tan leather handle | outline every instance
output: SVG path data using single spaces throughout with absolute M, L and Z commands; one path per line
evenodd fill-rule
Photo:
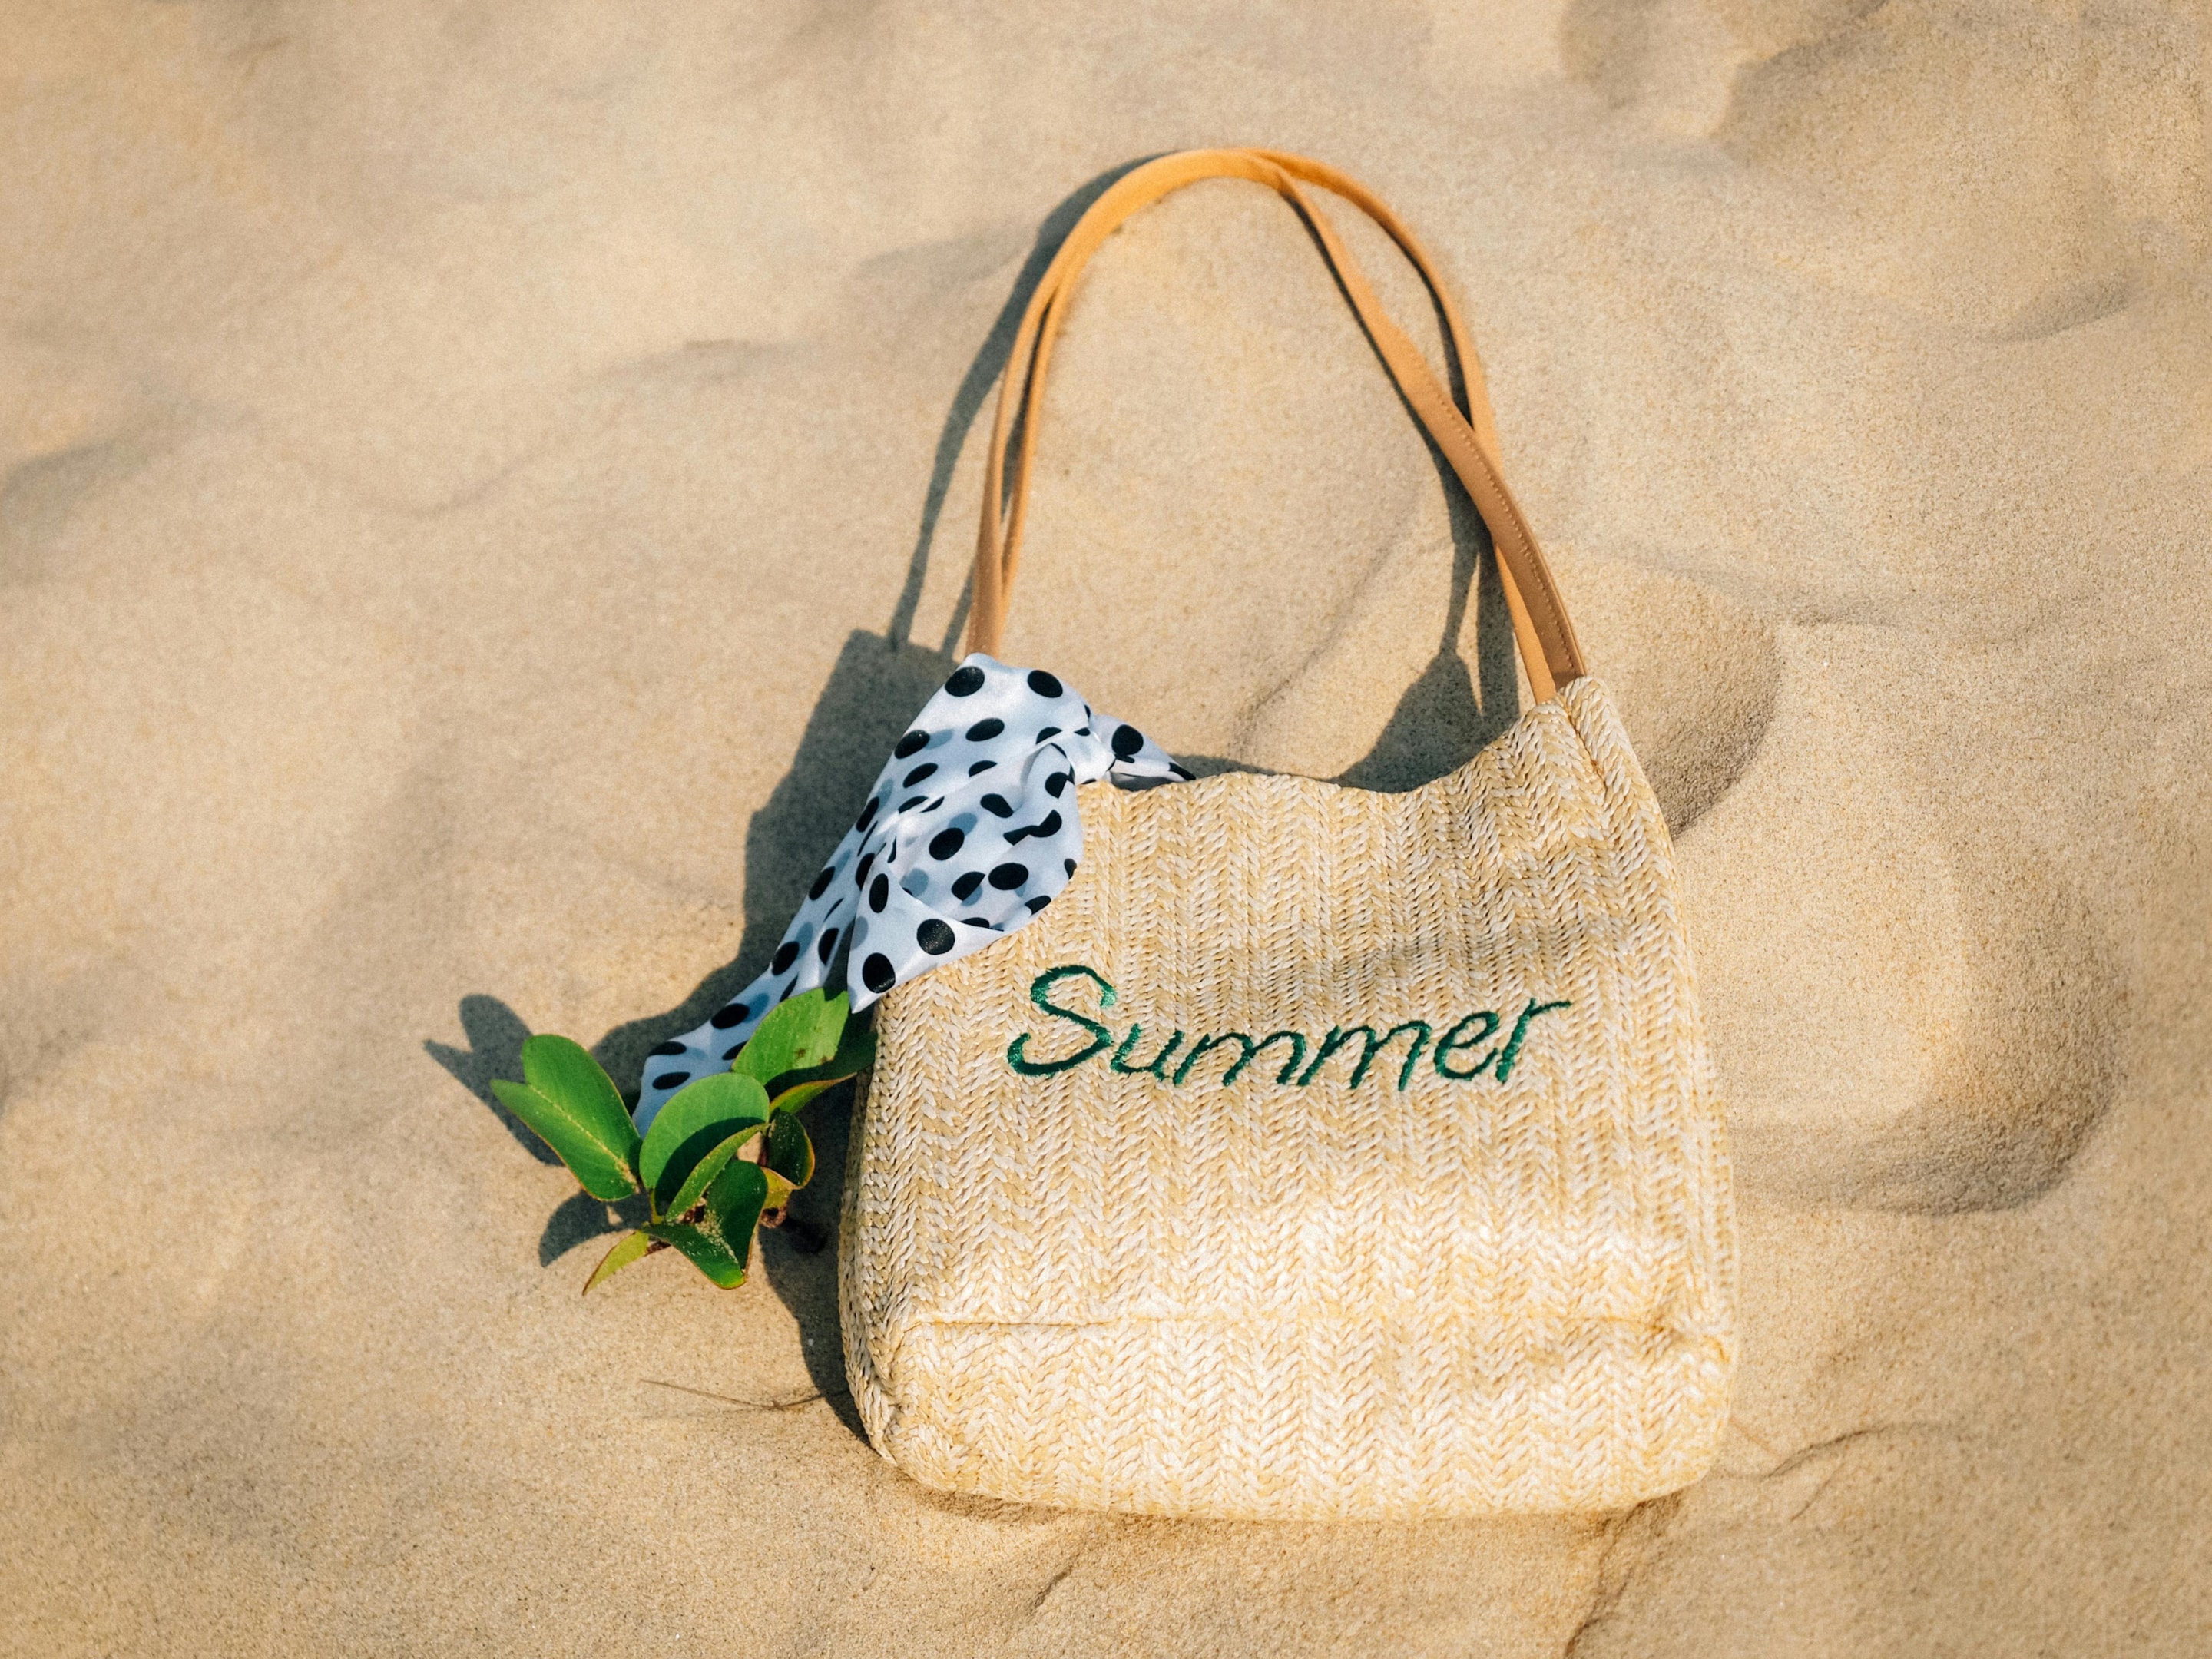
M 1268 185 L 1291 203 L 1310 229 L 1395 382 L 1471 496 L 1491 533 L 1525 672 L 1540 702 L 1586 672 L 1571 623 L 1535 540 L 1503 481 L 1494 425 L 1479 363 L 1457 307 L 1416 238 L 1390 211 L 1355 180 L 1318 162 L 1279 151 L 1215 149 L 1180 152 L 1138 167 L 1110 186 L 1079 220 L 1046 270 L 1021 319 L 1001 387 L 988 459 L 967 648 L 997 654 L 1024 526 L 1029 481 L 1050 356 L 1075 280 L 1099 246 L 1133 212 L 1175 190 L 1206 178 L 1237 177 Z M 1467 385 L 1468 407 L 1455 404 L 1410 339 L 1388 314 L 1331 224 L 1297 185 L 1303 179 L 1359 206 L 1385 230 L 1415 265 L 1444 315 L 1450 345 Z M 1023 404 L 1022 434 L 1010 491 L 1006 485 L 1006 453 L 1017 398 Z

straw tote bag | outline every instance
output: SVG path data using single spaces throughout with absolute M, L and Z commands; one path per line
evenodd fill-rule
M 1731 1191 L 1671 848 L 1662 815 L 1604 688 L 1589 677 L 1553 582 L 1504 483 L 1479 368 L 1458 313 L 1413 234 L 1354 181 L 1314 161 L 1265 151 L 1172 155 L 1124 175 L 1082 217 L 1048 269 L 1019 327 L 989 452 L 969 648 L 995 653 L 1005 619 L 1047 366 L 1076 276 L 1111 231 L 1138 207 L 1194 180 L 1228 175 L 1269 185 L 1300 213 L 1400 390 L 1481 511 L 1498 556 L 1534 706 L 1459 770 L 1407 793 L 1380 794 L 1294 777 L 1231 774 L 1136 793 L 1093 783 L 1077 791 L 1087 851 L 1063 893 L 1030 925 L 883 998 L 874 1070 L 860 1091 L 844 1203 L 840 1297 L 850 1382 L 875 1447 L 930 1487 L 1058 1506 L 1210 1517 L 1413 1516 L 1613 1509 L 1682 1487 L 1708 1468 L 1724 1424 L 1735 1344 Z M 1319 185 L 1369 213 L 1419 268 L 1437 303 L 1468 389 L 1460 406 L 1390 319 L 1301 183 Z M 1010 490 L 1001 486 L 1016 403 L 1026 410 Z

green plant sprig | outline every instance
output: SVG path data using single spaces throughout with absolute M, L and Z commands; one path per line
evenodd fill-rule
M 648 1224 L 617 1240 L 586 1280 L 586 1293 L 634 1261 L 664 1249 L 678 1249 L 715 1285 L 730 1289 L 744 1283 L 756 1230 L 782 1224 L 791 1194 L 807 1185 L 816 1169 L 813 1146 L 796 1112 L 817 1094 L 866 1069 L 873 1061 L 873 1036 L 849 1020 L 849 995 L 829 998 L 818 988 L 787 1000 L 766 1015 L 726 1072 L 697 1079 L 666 1101 L 641 1137 L 613 1081 L 585 1048 L 567 1037 L 533 1036 L 522 1045 L 523 1083 L 496 1079 L 491 1085 L 501 1103 L 547 1143 L 590 1196 L 611 1204 L 641 1191 L 647 1196 Z

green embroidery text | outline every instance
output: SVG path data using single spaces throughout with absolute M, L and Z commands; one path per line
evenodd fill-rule
M 1528 1000 L 1501 1040 L 1504 1022 L 1498 1011 L 1481 1010 L 1466 1014 L 1438 1036 L 1420 1018 L 1401 1021 L 1379 1032 L 1368 1023 L 1334 1028 L 1316 1045 L 1302 1032 L 1279 1030 L 1257 1039 L 1242 1030 L 1200 1036 L 1194 1042 L 1181 1030 L 1151 1039 L 1151 1058 L 1139 1057 L 1146 1027 L 1133 1021 L 1119 1040 L 1110 1025 L 1052 999 L 1066 981 L 1091 981 L 1101 1014 L 1116 1006 L 1117 991 L 1098 971 L 1085 964 L 1066 964 L 1046 970 L 1030 985 L 1030 1001 L 1044 1014 L 1087 1034 L 1085 1044 L 1054 1058 L 1032 1058 L 1028 1048 L 1033 1041 L 1057 1048 L 1066 1037 L 1037 1036 L 1026 1030 L 1015 1037 L 1006 1053 L 1009 1066 L 1022 1076 L 1045 1076 L 1072 1069 L 1111 1050 L 1107 1066 L 1115 1073 L 1151 1076 L 1165 1084 L 1233 1086 L 1248 1069 L 1261 1063 L 1277 1085 L 1303 1087 L 1328 1079 L 1326 1068 L 1341 1053 L 1349 1063 L 1340 1071 L 1346 1087 L 1358 1088 L 1379 1059 L 1395 1065 L 1397 1090 L 1408 1088 L 1425 1058 L 1437 1075 L 1461 1082 L 1488 1075 L 1501 1084 L 1510 1076 L 1522 1054 L 1533 1023 L 1542 1015 L 1572 1006 L 1570 1001 Z M 1230 1054 L 1217 1077 L 1200 1063 Z M 1269 1052 L 1279 1045 L 1288 1049 L 1279 1067 Z M 1407 1038 L 1401 1057 L 1387 1053 L 1400 1038 Z M 1079 985 L 1069 985 L 1062 1000 L 1079 994 Z

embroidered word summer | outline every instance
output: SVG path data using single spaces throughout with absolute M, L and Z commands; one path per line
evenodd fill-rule
M 1041 1076 L 1071 1070 L 1112 1049 L 1108 1066 L 1116 1073 L 1149 1075 L 1176 1086 L 1216 1080 L 1209 1060 L 1221 1055 L 1218 1085 L 1231 1086 L 1255 1063 L 1272 1068 L 1276 1084 L 1304 1087 L 1315 1083 L 1339 1053 L 1349 1054 L 1347 1087 L 1358 1087 L 1379 1058 L 1397 1065 L 1397 1089 L 1407 1088 L 1425 1056 L 1439 1076 L 1463 1082 L 1487 1074 L 1502 1084 L 1517 1064 L 1534 1020 L 1571 1002 L 1528 1000 L 1507 1029 L 1498 1011 L 1470 1012 L 1437 1037 L 1427 1021 L 1401 1021 L 1379 1034 L 1371 1024 L 1334 1028 L 1316 1045 L 1303 1032 L 1281 1030 L 1257 1038 L 1240 1030 L 1190 1039 L 1179 1029 L 1164 1040 L 1148 1060 L 1136 1058 L 1145 1028 L 1134 1022 L 1118 1042 L 1110 1025 L 1050 1000 L 1054 988 L 1069 979 L 1087 979 L 1096 986 L 1100 1012 L 1116 1006 L 1115 987 L 1087 964 L 1067 964 L 1049 969 L 1032 981 L 1029 999 L 1042 1012 L 1089 1034 L 1088 1045 L 1057 1058 L 1036 1059 L 1028 1054 L 1030 1042 L 1052 1042 L 1026 1031 L 1015 1037 L 1006 1051 L 1007 1064 L 1021 1076 Z M 1385 1054 L 1401 1036 L 1410 1039 L 1401 1059 Z

